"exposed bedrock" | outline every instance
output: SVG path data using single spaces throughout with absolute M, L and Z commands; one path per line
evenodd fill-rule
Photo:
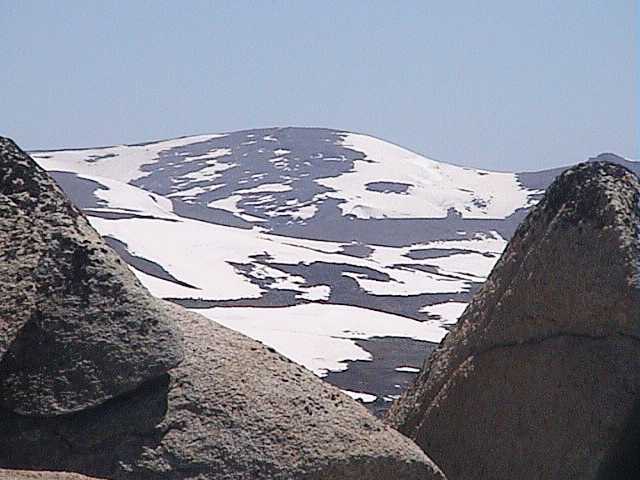
M 184 335 L 185 361 L 167 375 L 149 382 L 134 392 L 114 399 L 97 408 L 47 419 L 35 419 L 0 410 L 0 465 L 16 468 L 54 468 L 114 479 L 346 479 L 444 479 L 437 468 L 415 444 L 368 413 L 366 409 L 306 370 L 257 342 L 167 302 L 166 307 L 178 321 Z
M 96 405 L 138 387 L 141 383 L 159 376 L 178 364 L 182 357 L 179 332 L 157 300 L 151 297 L 128 268 L 92 228 L 82 213 L 69 203 L 45 171 L 11 141 L 0 137 L 0 405 L 23 415 L 48 416 L 72 412 Z
M 392 408 L 387 419 L 426 450 L 451 480 L 465 479 L 627 478 L 640 467 L 640 299 L 638 289 L 638 243 L 640 184 L 636 176 L 621 166 L 604 162 L 581 164 L 565 172 L 550 186 L 542 202 L 533 209 L 517 231 L 490 276 L 461 317 L 458 324 L 427 361 L 415 383 Z

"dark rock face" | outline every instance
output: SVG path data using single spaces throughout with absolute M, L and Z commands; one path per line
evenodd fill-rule
M 426 363 L 414 385 L 391 409 L 387 419 L 426 450 L 452 479 L 633 478 L 640 453 L 640 356 L 639 227 L 640 181 L 624 167 L 604 162 L 577 165 L 560 176 L 521 225 L 480 292 L 474 298 L 455 328 Z
M 126 266 L 91 227 L 84 216 L 66 200 L 61 191 L 42 169 L 11 141 L 0 137 L 0 328 L 0 405 L 23 415 L 46 416 L 63 414 L 98 405 L 113 397 L 134 389 L 144 382 L 162 375 L 182 360 L 179 333 L 157 300 L 151 298 Z
M 128 395 L 114 399 L 99 407 L 74 414 L 45 419 L 28 418 L 5 410 L 0 412 L 0 465 L 16 468 L 55 468 L 115 479 L 157 480 L 204 479 L 397 479 L 444 479 L 439 470 L 413 443 L 375 418 L 337 389 L 319 380 L 306 370 L 251 339 L 213 323 L 205 318 L 167 303 L 167 309 L 178 321 L 184 335 L 185 361 L 166 376 L 152 381 Z

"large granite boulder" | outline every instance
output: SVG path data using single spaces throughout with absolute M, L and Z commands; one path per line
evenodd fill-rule
M 542 202 L 532 210 L 516 233 L 480 292 L 476 295 L 453 330 L 426 363 L 416 382 L 390 410 L 388 420 L 430 453 L 451 480 L 490 479 L 561 479 L 631 478 L 624 473 L 638 468 L 640 460 L 640 366 L 639 217 L 640 183 L 636 176 L 621 166 L 603 162 L 581 164 L 563 173 L 549 188 Z
M 79 474 L 62 472 L 40 471 L 10 470 L 0 469 L 0 480 L 98 480 L 98 479 L 87 477 Z
M 95 408 L 73 414 L 44 419 L 25 417 L 6 410 L 0 412 L 0 465 L 15 468 L 52 468 L 105 477 L 115 480 L 259 479 L 444 479 L 439 470 L 415 444 L 368 413 L 366 409 L 304 369 L 259 343 L 172 304 L 167 304 L 167 311 L 178 321 L 184 335 L 185 361 L 161 378 L 149 382 L 139 389 Z
M 0 405 L 24 415 L 47 416 L 67 413 L 98 405 L 109 399 L 134 389 L 147 381 L 158 377 L 180 362 L 182 355 L 178 330 L 157 300 L 153 299 L 121 260 L 103 241 L 80 212 L 70 204 L 46 172 L 10 140 L 0 136 Z

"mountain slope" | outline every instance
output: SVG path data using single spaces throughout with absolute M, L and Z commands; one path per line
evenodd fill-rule
M 410 383 L 428 351 L 441 340 L 493 266 L 528 207 L 538 202 L 543 190 L 560 170 L 520 174 L 492 172 L 439 163 L 367 135 L 317 128 L 274 128 L 181 138 L 134 145 L 88 149 L 32 152 L 35 159 L 49 172 L 154 295 L 174 301 L 266 343 L 381 411 Z

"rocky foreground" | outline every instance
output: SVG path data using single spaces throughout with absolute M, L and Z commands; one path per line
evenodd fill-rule
M 428 360 L 414 385 L 392 406 L 385 425 L 344 394 L 262 344 L 175 305 L 152 298 L 42 169 L 8 139 L 0 139 L 0 472 L 0 479 L 82 480 L 88 476 L 113 480 L 300 479 L 423 479 L 477 480 L 590 479 L 636 478 L 640 467 L 640 296 L 639 289 L 640 180 L 626 168 L 607 162 L 584 163 L 561 174 L 520 226 L 497 265 L 456 326 Z
M 388 416 L 390 423 L 414 440 L 443 468 L 449 479 L 577 479 L 638 478 L 640 463 L 640 304 L 639 275 L 640 181 L 629 170 L 611 163 L 597 162 L 579 165 L 562 174 L 547 191 L 545 197 L 521 225 L 483 287 L 466 310 L 454 331 L 449 334 L 425 365 L 417 381 L 392 408 Z
M 49 176 L 10 140 L 0 139 L 0 391 L 0 467 L 16 469 L 66 471 L 108 479 L 353 479 L 372 478 L 443 479 L 442 473 L 415 444 L 369 414 L 364 407 L 307 371 L 259 343 L 176 306 L 154 299 L 89 225 L 83 214 L 69 203 Z

